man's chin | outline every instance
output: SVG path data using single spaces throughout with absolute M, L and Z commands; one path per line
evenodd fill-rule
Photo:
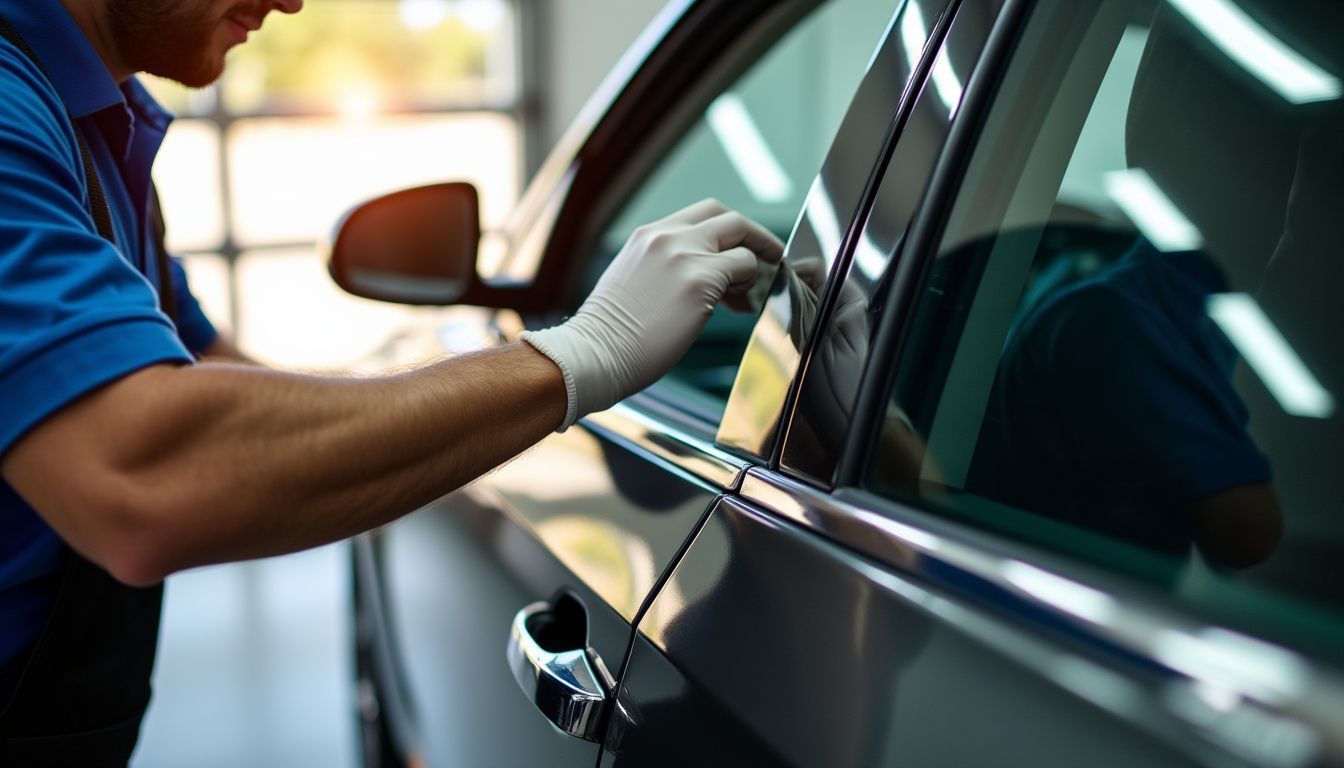
M 202 61 L 189 66 L 181 63 L 177 63 L 150 68 L 145 70 L 150 74 L 170 80 L 189 88 L 205 88 L 216 82 L 222 74 L 224 69 L 224 61 L 222 55 L 216 60 Z

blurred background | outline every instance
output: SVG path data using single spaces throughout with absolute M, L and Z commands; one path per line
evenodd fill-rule
M 207 90 L 188 90 L 169 82 L 144 77 L 151 91 L 177 115 L 154 171 L 167 216 L 169 249 L 184 259 L 192 287 L 211 319 L 253 357 L 276 367 L 310 370 L 370 370 L 387 364 L 389 346 L 412 329 L 432 326 L 441 310 L 408 308 L 363 300 L 342 293 L 328 278 L 320 245 L 342 213 L 359 201 L 404 187 L 449 180 L 471 181 L 481 191 L 484 271 L 504 248 L 496 235 L 531 174 L 598 84 L 663 3 L 657 0 L 311 0 L 300 15 L 268 17 L 265 29 L 231 54 L 225 77 Z M 153 701 L 132 766 L 143 768 L 166 766 L 354 766 L 355 750 L 348 559 L 342 544 L 284 558 L 201 569 L 169 579 Z

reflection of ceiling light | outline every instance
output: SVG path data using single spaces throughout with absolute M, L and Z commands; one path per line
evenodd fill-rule
M 406 27 L 413 30 L 424 30 L 432 28 L 446 20 L 449 14 L 450 6 L 448 0 L 400 0 L 398 9 L 401 20 Z
M 1225 293 L 1208 296 L 1207 313 L 1215 321 L 1286 412 L 1292 415 L 1327 419 L 1333 412 L 1335 405 L 1332 396 L 1311 373 L 1301 359 L 1253 298 L 1245 293 Z
M 1163 251 L 1181 251 L 1198 249 L 1203 244 L 1202 235 L 1162 191 L 1144 170 L 1137 168 L 1108 172 L 1104 178 L 1105 190 L 1154 246 Z
M 964 88 L 961 82 L 953 70 L 947 55 L 947 48 L 938 54 L 933 67 L 932 74 L 936 92 L 948 109 L 950 114 L 955 114 L 961 99 Z
M 805 215 L 813 230 L 822 254 L 830 261 L 838 253 L 841 243 L 841 228 L 829 192 L 818 176 L 809 195 L 805 210 Z
M 917 69 L 928 37 L 927 30 L 921 15 L 919 4 L 915 2 L 909 2 L 902 16 L 901 23 L 901 42 L 906 54 L 908 64 L 912 71 Z
M 1157 631 L 1150 639 L 1152 652 L 1158 661 L 1195 679 L 1229 691 L 1220 695 L 1226 698 L 1232 693 L 1243 692 L 1274 704 L 1301 695 L 1307 683 L 1307 671 L 1296 655 L 1280 648 L 1223 629 L 1207 628 L 1193 633 L 1167 629 Z
M 784 203 L 793 195 L 792 183 L 774 154 L 740 98 L 732 94 L 724 94 L 715 100 L 707 109 L 706 120 L 726 152 L 730 161 L 753 195 L 760 201 L 766 203 Z
M 901 39 L 912 69 L 917 68 L 920 56 L 929 36 L 918 4 L 912 2 L 907 7 L 901 18 Z M 960 102 L 964 88 L 951 66 L 945 51 L 939 53 L 935 60 L 931 75 L 935 91 L 950 113 L 954 114 Z
M 1329 73 L 1271 34 L 1229 0 L 1167 0 L 1230 58 L 1289 102 L 1299 104 L 1334 99 L 1344 94 L 1344 87 L 1339 78 Z
M 855 249 L 854 262 L 865 276 L 875 281 L 879 279 L 887 264 L 887 254 L 876 246 L 866 231 L 861 237 Z
M 1116 606 L 1113 598 L 1103 592 L 1047 571 L 1016 561 L 1009 561 L 1000 568 L 1004 578 L 1026 593 L 1059 609 L 1094 623 L 1109 623 L 1114 617 Z

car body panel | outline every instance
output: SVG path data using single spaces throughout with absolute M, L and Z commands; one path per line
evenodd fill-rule
M 597 756 L 597 745 L 563 734 L 538 715 L 535 706 L 521 694 L 505 659 L 505 642 L 516 610 L 534 601 L 554 599 L 557 585 L 565 585 L 587 608 L 588 643 L 602 658 L 621 658 L 628 642 L 629 624 L 579 581 L 529 533 L 497 509 L 463 494 L 430 506 L 377 533 L 379 556 L 376 564 L 386 597 L 384 620 L 395 627 L 393 652 L 408 690 L 397 693 L 411 702 L 415 726 L 410 744 L 400 746 L 414 751 L 429 765 L 525 765 L 590 766 Z M 392 695 L 384 683 L 381 698 Z
M 1113 717 L 1023 661 L 1050 661 L 1060 679 L 1104 676 L 1084 655 L 1059 653 L 920 584 L 734 498 L 720 503 L 646 615 L 622 687 L 635 714 L 631 724 L 610 734 L 602 765 L 769 765 L 836 768 L 906 763 L 918 765 L 1186 765 L 1190 760 Z M 1118 700 L 1128 693 L 1121 680 L 1113 695 Z
M 1286 766 L 1325 764 L 1339 749 L 1336 721 L 1344 696 L 1338 673 L 1294 651 L 1195 615 L 1158 590 L 1075 560 L 977 531 L 926 512 L 857 490 L 830 495 L 769 470 L 751 470 L 733 501 L 810 531 L 868 559 L 895 576 L 939 595 L 941 620 L 1063 690 L 1200 762 Z M 859 647 L 868 641 L 857 636 L 850 639 Z
M 513 520 L 524 522 L 526 529 L 572 572 L 573 577 L 590 588 L 628 622 L 634 621 L 644 600 L 721 489 L 684 472 L 677 465 L 647 453 L 638 444 L 605 432 L 581 427 L 548 437 L 520 458 L 499 469 L 467 493 L 489 498 Z

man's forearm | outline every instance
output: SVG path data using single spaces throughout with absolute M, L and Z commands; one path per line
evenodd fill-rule
M 151 583 L 173 571 L 208 563 L 283 553 L 329 542 L 382 524 L 460 486 L 587 413 L 603 409 L 658 379 L 687 351 L 720 299 L 749 291 L 765 263 L 778 263 L 784 246 L 767 229 L 708 199 L 636 230 L 575 314 L 559 326 L 523 334 L 526 342 L 449 360 L 400 375 L 365 379 L 312 377 L 212 361 L 189 367 L 153 366 L 115 381 L 48 417 L 13 445 L 0 463 L 5 478 L 66 541 L 127 583 Z
M 180 368 L 156 366 L 120 380 L 56 415 L 43 429 L 19 442 L 4 459 L 4 476 L 66 540 L 127 582 L 150 583 L 173 571 L 214 562 L 278 554 L 329 542 L 382 524 L 464 484 L 535 443 L 559 425 L 565 410 L 564 385 L 556 365 L 523 343 L 446 360 L 402 375 L 363 379 L 313 377 L 217 363 Z M 44 467 L 77 466 L 83 478 L 44 477 Z

